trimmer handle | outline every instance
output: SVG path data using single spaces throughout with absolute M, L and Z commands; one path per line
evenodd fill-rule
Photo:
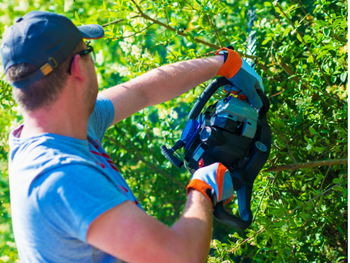
M 241 218 L 239 218 L 229 213 L 224 209 L 223 202 L 217 203 L 214 208 L 213 215 L 218 221 L 225 224 L 238 230 L 243 230 L 247 229 L 251 225 L 253 216 L 250 208 L 250 204 L 252 193 L 252 185 L 247 182 L 237 191 L 236 190 L 237 195 L 239 210 Z

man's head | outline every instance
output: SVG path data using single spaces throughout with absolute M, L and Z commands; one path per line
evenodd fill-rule
M 14 97 L 22 108 L 27 111 L 32 111 L 43 106 L 46 106 L 55 101 L 63 88 L 70 73 L 69 69 L 75 55 L 82 51 L 87 50 L 86 44 L 81 39 L 95 39 L 103 37 L 104 33 L 103 28 L 97 25 L 88 25 L 77 28 L 68 18 L 57 14 L 47 12 L 33 11 L 23 17 L 18 19 L 17 22 L 6 31 L 1 48 L 2 61 L 6 76 L 9 81 L 14 88 Z

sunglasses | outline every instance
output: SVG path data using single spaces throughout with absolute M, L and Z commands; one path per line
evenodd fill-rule
M 87 49 L 77 53 L 75 53 L 81 56 L 84 56 L 90 54 L 92 60 L 95 65 L 96 60 L 96 56 L 94 52 L 94 50 L 92 46 L 90 46 L 90 41 L 86 43 L 87 45 Z M 73 57 L 68 70 L 69 75 L 71 75 L 71 68 L 74 57 Z

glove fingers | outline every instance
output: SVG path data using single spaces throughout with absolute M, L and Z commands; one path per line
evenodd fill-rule
M 229 199 L 233 194 L 233 186 L 231 176 L 228 170 L 223 164 L 219 163 L 219 164 L 216 171 L 217 193 L 217 201 L 219 202 L 223 200 Z
M 233 194 L 233 184 L 229 170 L 221 163 L 215 163 L 208 166 L 199 169 L 194 173 L 192 178 L 187 188 L 187 195 L 190 188 L 193 188 L 205 195 L 208 199 L 214 205 L 218 202 L 231 198 Z M 214 192 L 216 197 L 213 196 Z

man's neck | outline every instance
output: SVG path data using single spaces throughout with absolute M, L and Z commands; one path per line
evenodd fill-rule
M 61 103 L 61 101 L 58 101 L 48 108 L 42 108 L 29 113 L 27 112 L 23 114 L 24 118 L 24 125 L 20 137 L 23 138 L 30 137 L 38 134 L 47 133 L 51 133 L 75 138 L 83 140 L 87 140 L 87 126 L 88 116 L 81 107 L 79 109 L 78 105 L 73 106 L 68 103 Z

